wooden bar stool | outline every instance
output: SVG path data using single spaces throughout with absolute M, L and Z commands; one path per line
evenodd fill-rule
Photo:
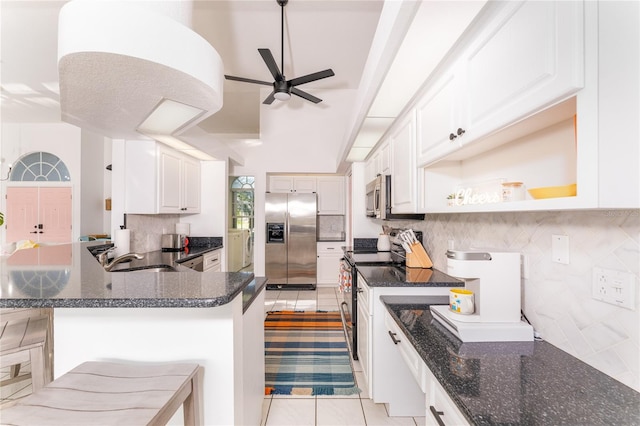
M 2 423 L 20 425 L 132 425 L 165 425 L 182 404 L 185 425 L 201 425 L 203 421 L 201 406 L 202 368 L 197 364 L 147 364 L 100 362 L 87 362 L 78 366 L 38 391 L 20 400 L 14 405 L 2 410 Z
M 45 347 L 49 322 L 49 316 L 40 316 L 14 319 L 11 315 L 3 315 L 0 319 L 0 368 L 11 366 L 10 377 L 0 382 L 1 387 L 31 377 L 32 383 L 32 391 L 35 392 L 42 388 L 46 383 L 50 382 L 50 375 L 46 373 L 46 354 Z M 21 364 L 28 362 L 31 364 L 31 373 L 20 376 L 19 373 Z

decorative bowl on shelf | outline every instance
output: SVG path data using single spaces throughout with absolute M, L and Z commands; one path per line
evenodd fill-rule
M 569 184 L 571 185 L 557 186 L 546 187 L 532 188 L 528 189 L 529 194 L 535 199 L 566 197 L 576 196 L 577 192 L 577 184 Z

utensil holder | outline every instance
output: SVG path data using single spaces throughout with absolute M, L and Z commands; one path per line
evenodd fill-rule
M 412 268 L 432 268 L 433 264 L 430 258 L 423 247 L 419 242 L 414 242 L 416 243 L 412 243 L 410 247 L 412 252 L 406 254 L 406 266 Z

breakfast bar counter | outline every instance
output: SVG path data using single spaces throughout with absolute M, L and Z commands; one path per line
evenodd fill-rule
M 0 258 L 0 308 L 53 308 L 54 377 L 58 377 L 85 361 L 125 360 L 135 362 L 162 362 L 173 361 L 196 362 L 204 367 L 203 392 L 203 423 L 209 425 L 247 425 L 260 423 L 264 386 L 264 288 L 266 280 L 251 273 L 197 272 L 177 265 L 175 272 L 106 272 L 87 248 L 93 244 L 84 242 L 20 250 L 11 256 Z M 180 419 L 181 411 L 173 418 Z

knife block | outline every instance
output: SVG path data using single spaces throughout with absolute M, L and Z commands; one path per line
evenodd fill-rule
M 430 258 L 423 247 L 419 242 L 415 242 L 417 243 L 412 243 L 410 247 L 412 252 L 406 254 L 406 266 L 412 268 L 432 268 L 433 264 Z

